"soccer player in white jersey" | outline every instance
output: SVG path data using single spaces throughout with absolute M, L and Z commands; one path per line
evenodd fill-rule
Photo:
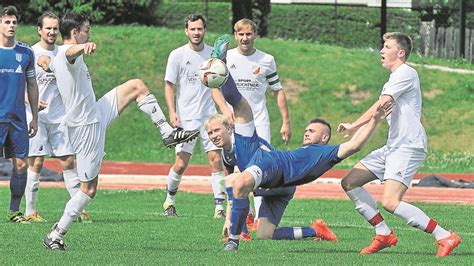
M 221 157 L 221 149 L 215 146 L 209 139 L 203 127 L 204 122 L 209 116 L 217 114 L 211 93 L 201 82 L 198 75 L 199 71 L 199 65 L 205 60 L 210 58 L 212 48 L 204 43 L 204 39 L 206 31 L 206 19 L 203 15 L 197 13 L 188 15 L 185 21 L 184 32 L 188 39 L 187 43 L 171 52 L 167 62 L 165 78 L 165 95 L 171 123 L 174 127 L 181 127 L 185 129 L 199 128 L 203 149 L 207 154 L 211 173 L 211 184 L 214 196 L 215 206 L 214 218 L 224 218 L 223 202 L 225 197 L 224 170 Z M 184 172 L 187 167 L 197 141 L 176 145 L 176 159 L 168 174 L 167 183 L 167 196 L 163 204 L 164 216 L 177 216 L 175 198 Z M 224 99 L 214 98 L 220 110 L 232 120 L 232 114 L 226 104 Z M 176 104 L 175 101 L 175 90 L 176 92 Z
M 290 141 L 291 135 L 290 117 L 288 111 L 286 95 L 283 89 L 277 73 L 277 69 L 275 60 L 273 56 L 260 50 L 255 48 L 254 44 L 257 37 L 257 25 L 252 21 L 248 19 L 242 19 L 234 24 L 234 36 L 237 43 L 237 47 L 228 51 L 226 59 L 228 68 L 234 80 L 239 91 L 246 99 L 251 107 L 254 116 L 257 134 L 271 144 L 270 120 L 266 104 L 266 92 L 268 87 L 272 91 L 281 116 L 282 122 L 280 133 L 286 145 Z M 254 197 L 255 217 L 255 221 L 258 221 L 258 211 L 261 204 L 262 197 Z
M 349 198 L 354 202 L 356 210 L 375 228 L 376 234 L 370 246 L 360 250 L 363 255 L 377 252 L 382 249 L 396 245 L 397 238 L 393 231 L 388 227 L 380 213 L 373 198 L 362 186 L 371 181 L 377 179 L 384 181 L 384 190 L 382 198 L 382 205 L 385 210 L 405 220 L 407 224 L 434 235 L 439 246 L 437 256 L 447 256 L 461 241 L 459 236 L 442 228 L 436 221 L 429 217 L 420 209 L 402 200 L 418 168 L 422 165 L 427 153 L 427 138 L 421 120 L 422 95 L 421 94 L 419 78 L 416 70 L 405 63 L 411 51 L 412 43 L 410 37 L 403 33 L 394 32 L 383 34 L 384 45 L 380 52 L 382 65 L 390 72 L 390 77 L 383 87 L 379 100 L 365 113 L 353 123 L 341 123 L 338 127 L 339 132 L 346 135 L 351 135 L 361 126 L 369 121 L 371 113 L 379 106 L 392 105 L 391 114 L 386 118 L 389 125 L 389 132 L 386 145 L 372 152 L 358 163 L 354 167 L 342 181 L 342 186 Z
M 61 218 L 53 227 L 51 232 L 45 236 L 43 243 L 48 249 L 65 250 L 64 237 L 73 222 L 96 194 L 98 182 L 98 175 L 104 155 L 105 135 L 107 127 L 131 102 L 135 101 L 141 111 L 148 115 L 161 132 L 165 145 L 170 146 L 193 139 L 199 134 L 198 130 L 191 131 L 175 130 L 167 123 L 164 115 L 154 95 L 152 95 L 144 83 L 138 79 L 132 79 L 112 89 L 96 102 L 94 91 L 87 66 L 82 56 L 94 53 L 97 48 L 96 44 L 89 41 L 91 27 L 87 15 L 75 13 L 67 13 L 60 22 L 60 31 L 65 44 L 58 48 L 58 54 L 52 59 L 46 56 L 42 56 L 38 59 L 38 63 L 45 71 L 52 71 L 55 75 L 57 83 L 64 105 L 68 107 L 62 123 L 67 126 L 70 141 L 76 155 L 78 176 L 81 182 L 80 188 L 68 202 Z
M 53 73 L 48 73 L 36 64 L 35 65 L 36 78 L 39 89 L 39 108 L 41 111 L 38 116 L 38 131 L 35 137 L 30 138 L 29 146 L 29 164 L 25 194 L 26 207 L 25 214 L 25 218 L 31 222 L 44 222 L 46 221 L 39 213 L 37 209 L 39 186 L 39 178 L 43 165 L 45 156 L 50 155 L 59 159 L 66 187 L 71 197 L 79 190 L 80 181 L 77 176 L 74 164 L 74 152 L 63 126 L 60 130 L 60 123 L 65 112 L 65 109 L 56 85 L 56 79 Z M 55 43 L 59 32 L 59 19 L 54 13 L 48 12 L 38 17 L 37 31 L 41 41 L 32 46 L 36 58 L 45 55 L 53 59 L 57 52 L 57 47 Z M 29 105 L 27 105 L 27 114 L 28 120 L 31 120 L 31 111 Z M 84 217 L 88 217 L 87 213 L 83 213 Z

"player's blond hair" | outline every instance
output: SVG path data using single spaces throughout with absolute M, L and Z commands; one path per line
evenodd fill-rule
M 400 49 L 405 51 L 405 56 L 404 60 L 407 61 L 412 49 L 412 39 L 406 34 L 399 32 L 388 32 L 383 35 L 383 39 L 384 41 L 389 40 L 395 40 L 399 48 Z
M 206 131 L 212 122 L 217 121 L 223 124 L 225 128 L 228 128 L 230 124 L 228 120 L 224 115 L 220 114 L 215 114 L 206 119 L 205 124 L 204 122 L 204 127 Z
M 244 18 L 236 22 L 234 26 L 234 32 L 237 32 L 245 28 L 250 27 L 253 32 L 256 33 L 257 31 L 257 27 L 256 23 L 249 19 Z

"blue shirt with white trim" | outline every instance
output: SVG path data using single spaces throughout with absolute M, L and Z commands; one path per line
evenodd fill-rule
M 33 50 L 27 45 L 17 41 L 13 47 L 6 47 L 0 46 L 0 122 L 6 122 L 11 123 L 17 121 L 26 123 L 25 103 L 25 93 L 26 79 L 35 79 L 34 56 Z

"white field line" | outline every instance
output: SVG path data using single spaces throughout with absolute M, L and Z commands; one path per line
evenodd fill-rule
M 433 65 L 420 64 L 408 62 L 407 64 L 416 67 L 423 67 L 429 69 L 439 70 L 445 72 L 451 72 L 463 74 L 474 74 L 474 70 L 458 69 L 446 67 L 445 66 Z

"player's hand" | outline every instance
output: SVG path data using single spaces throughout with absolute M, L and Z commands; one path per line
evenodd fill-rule
M 235 123 L 234 113 L 229 110 L 225 111 L 223 111 L 223 115 L 225 116 L 231 126 L 232 125 Z
M 383 105 L 379 105 L 372 116 L 377 122 L 378 122 L 386 118 L 387 114 L 386 109 Z M 389 109 L 391 113 L 391 106 Z
M 97 48 L 97 45 L 93 42 L 88 42 L 84 44 L 84 48 L 83 50 L 85 55 L 91 54 L 95 52 Z
M 226 219 L 225 223 L 224 224 L 222 232 L 222 237 L 223 235 L 224 240 L 228 238 L 230 235 L 230 220 Z
M 37 65 L 43 69 L 43 70 L 47 72 L 51 72 L 51 69 L 49 67 L 50 61 L 51 63 L 51 58 L 48 56 L 43 55 L 39 57 L 37 61 Z
M 337 132 L 341 134 L 343 134 L 344 137 L 348 137 L 352 136 L 355 132 L 355 129 L 351 123 L 342 123 L 338 125 Z
M 38 129 L 37 118 L 36 119 L 32 119 L 29 125 L 29 132 L 28 130 L 29 136 L 30 138 L 34 137 L 36 134 Z
M 41 100 L 39 100 L 38 105 L 38 112 L 43 110 L 47 107 L 47 103 Z
M 172 127 L 176 128 L 180 126 L 180 120 L 176 113 L 174 112 L 170 112 L 169 116 L 170 118 L 170 122 Z
M 385 102 L 378 107 L 385 109 L 384 110 L 385 116 L 384 118 L 390 114 L 392 110 L 393 106 L 393 102 L 391 101 L 387 101 Z M 378 112 L 378 110 L 375 111 Z
M 291 129 L 290 124 L 283 124 L 280 131 L 281 136 L 283 141 L 284 141 L 285 145 L 289 145 L 288 144 L 291 138 L 292 134 L 292 133 Z

